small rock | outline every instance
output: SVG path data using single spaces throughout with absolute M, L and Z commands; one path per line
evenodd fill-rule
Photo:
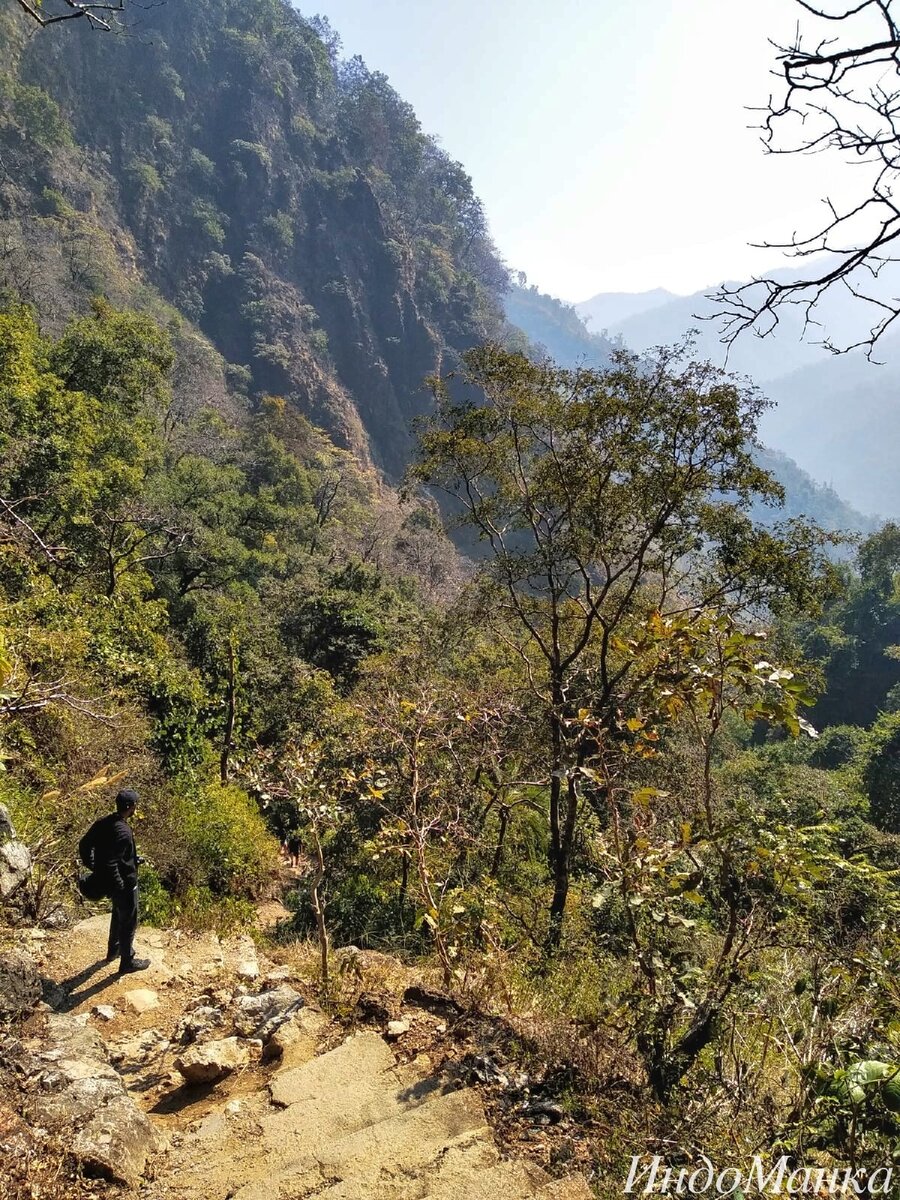
M 263 1056 L 266 1060 L 278 1059 L 283 1057 L 286 1051 L 292 1046 L 298 1043 L 302 1035 L 297 1023 L 293 1019 L 278 1027 L 265 1044 Z
M 115 1019 L 117 1014 L 113 1006 L 101 1004 L 94 1007 L 92 1011 L 95 1016 L 105 1021 L 111 1021 Z
M 238 964 L 236 971 L 238 977 L 250 980 L 257 979 L 260 973 L 258 963 L 252 960 L 248 960 Z
M 187 1043 L 195 1042 L 201 1039 L 215 1028 L 223 1023 L 224 1017 L 222 1010 L 211 1005 L 202 1005 L 183 1017 L 176 1028 L 176 1038 L 181 1041 Z
M 409 1032 L 411 1025 L 409 1019 L 403 1019 L 388 1021 L 387 1030 L 387 1036 L 392 1039 L 396 1039 Z
M 265 978 L 267 982 L 280 982 L 285 981 L 291 977 L 291 968 L 287 965 L 280 965 L 269 970 L 266 974 Z
M 215 1082 L 248 1062 L 247 1046 L 242 1045 L 236 1036 L 224 1039 L 193 1045 L 183 1052 L 181 1056 L 175 1060 L 175 1067 L 189 1084 L 202 1084 Z
M 140 1014 L 159 1007 L 159 999 L 157 993 L 150 989 L 135 989 L 124 993 L 123 1000 L 125 1005 L 133 1011 Z
M 304 1002 L 301 996 L 292 988 L 285 984 L 268 991 L 253 995 L 242 996 L 238 999 L 234 1021 L 235 1033 L 245 1037 L 255 1037 L 265 1041 L 282 1025 L 293 1017 L 303 1006 Z
M 550 1101 L 535 1101 L 527 1104 L 522 1115 L 537 1119 L 545 1124 L 556 1124 L 564 1117 L 564 1111 L 561 1106 Z
M 241 1105 L 239 1100 L 235 1099 L 228 1102 L 225 1107 L 225 1112 L 229 1115 L 237 1115 L 241 1110 Z

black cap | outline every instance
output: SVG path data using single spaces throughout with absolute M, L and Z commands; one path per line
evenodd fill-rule
M 119 814 L 136 807 L 139 799 L 136 791 L 125 789 L 119 791 L 116 797 L 116 809 Z

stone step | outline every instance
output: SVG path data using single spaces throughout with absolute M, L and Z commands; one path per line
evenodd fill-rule
M 594 1200 L 592 1191 L 582 1175 L 573 1175 L 547 1183 L 536 1193 L 538 1200 Z
M 529 1200 L 539 1194 L 548 1177 L 537 1165 L 523 1161 L 510 1160 L 500 1162 L 486 1170 L 473 1173 L 455 1173 L 448 1175 L 439 1175 L 437 1179 L 428 1182 L 428 1188 L 422 1200 L 491 1200 Z
M 454 1149 L 491 1139 L 481 1104 L 468 1090 L 435 1094 L 427 1103 L 421 1103 L 341 1136 L 307 1128 L 283 1128 L 277 1142 L 263 1121 L 267 1179 L 253 1181 L 234 1193 L 234 1200 L 292 1200 L 311 1194 L 356 1200 L 369 1195 L 385 1200 L 392 1196 L 402 1196 L 409 1181 L 426 1172 L 441 1156 Z M 284 1118 L 291 1114 L 302 1121 L 306 1106 L 298 1103 L 277 1116 Z

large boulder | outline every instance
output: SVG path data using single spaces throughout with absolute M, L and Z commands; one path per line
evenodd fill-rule
M 0 955 L 0 1022 L 9 1022 L 21 1020 L 33 1010 L 41 999 L 42 993 L 41 979 L 33 960 L 21 952 L 11 952 Z
M 28 847 L 22 842 L 12 839 L 0 844 L 0 900 L 10 900 L 30 878 L 32 870 L 32 859 Z
M 241 1043 L 236 1036 L 203 1043 L 193 1043 L 175 1061 L 175 1067 L 188 1084 L 207 1084 L 216 1082 L 248 1062 L 249 1054 L 247 1047 Z

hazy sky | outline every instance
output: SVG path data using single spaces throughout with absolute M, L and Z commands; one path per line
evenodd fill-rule
M 447 151 L 466 166 L 486 207 L 495 240 L 510 266 L 525 271 L 530 281 L 570 302 L 605 290 L 637 291 L 656 286 L 687 292 L 775 265 L 775 254 L 748 249 L 748 241 L 780 240 L 818 220 L 823 195 L 836 193 L 835 164 L 825 157 L 765 157 L 745 106 L 763 104 L 774 82 L 768 73 L 775 60 L 768 36 L 790 37 L 799 9 L 788 0 L 473 0 L 300 0 L 301 12 L 325 14 L 342 37 L 345 55 L 360 53 L 371 67 L 385 72 L 401 95 L 413 104 L 427 132 L 437 135 Z

